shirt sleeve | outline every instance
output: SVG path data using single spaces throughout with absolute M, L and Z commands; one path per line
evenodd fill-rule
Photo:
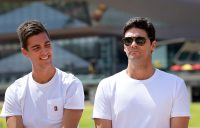
M 105 79 L 101 81 L 98 86 L 95 97 L 94 103 L 93 114 L 93 118 L 95 118 L 106 119 L 111 120 L 112 117 L 111 112 L 110 100 L 109 95 L 109 90 L 108 86 L 109 88 L 109 84 Z
M 84 109 L 84 95 L 83 86 L 80 80 L 76 78 L 72 81 L 72 82 L 69 87 L 66 91 L 66 94 L 64 108 L 67 109 Z
M 188 92 L 184 81 L 182 80 L 180 84 L 178 84 L 176 88 L 174 101 L 171 114 L 171 117 L 184 117 L 182 116 L 190 117 L 190 104 Z
M 5 97 L 3 107 L 1 113 L 1 117 L 13 116 L 18 115 L 22 115 L 21 107 L 20 105 L 20 101 L 18 100 L 17 89 L 15 85 L 12 85 L 8 87 L 5 93 Z

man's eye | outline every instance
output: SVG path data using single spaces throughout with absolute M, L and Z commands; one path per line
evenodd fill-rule
M 34 47 L 33 50 L 35 51 L 37 51 L 41 48 L 37 47 Z
M 51 44 L 47 44 L 44 46 L 48 47 L 51 47 Z

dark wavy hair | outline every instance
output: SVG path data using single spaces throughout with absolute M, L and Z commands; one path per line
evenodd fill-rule
M 130 29 L 132 28 L 136 28 L 143 29 L 145 31 L 146 31 L 147 34 L 151 42 L 153 42 L 155 39 L 155 29 L 152 23 L 146 18 L 140 17 L 135 17 L 137 18 L 132 18 L 127 21 L 123 29 L 123 37 L 124 37 L 126 32 Z

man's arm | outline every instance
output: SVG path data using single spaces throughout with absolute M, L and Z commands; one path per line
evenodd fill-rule
M 170 128 L 188 128 L 189 121 L 189 117 L 172 117 L 170 120 L 170 126 L 171 124 Z
M 78 110 L 68 109 L 64 109 L 63 124 L 64 128 L 77 128 L 79 123 L 80 118 L 81 118 L 83 110 Z
M 112 121 L 110 120 L 104 119 L 94 118 L 95 126 L 97 128 L 112 128 Z
M 10 117 L 6 117 L 7 128 L 24 128 L 22 118 L 21 116 L 8 116 Z

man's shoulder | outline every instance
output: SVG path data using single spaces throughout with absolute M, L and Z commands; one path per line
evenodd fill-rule
M 157 69 L 156 68 L 157 75 L 161 78 L 170 79 L 170 81 L 174 80 L 178 81 L 182 81 L 184 80 L 180 77 L 176 75 L 169 72 L 164 71 Z
M 125 70 L 123 70 L 119 72 L 110 76 L 105 78 L 101 80 L 101 83 L 114 84 L 119 80 L 121 80 L 121 79 L 124 74 Z
M 80 84 L 80 81 L 74 74 L 60 70 L 61 69 L 57 69 L 59 79 L 61 80 L 63 84 L 70 84 L 75 82 L 79 82 Z
M 26 89 L 24 88 L 26 88 L 29 76 L 29 74 L 27 74 L 23 76 L 14 81 L 7 89 L 6 91 L 8 92 L 19 93 L 24 90 Z
M 26 85 L 27 85 L 27 81 L 28 81 L 29 74 L 27 74 L 23 76 L 14 81 L 11 85 L 12 86 L 22 87 Z
M 119 78 L 120 77 L 124 76 L 126 71 L 127 70 L 123 70 L 121 71 L 116 73 L 106 78 L 111 79 L 115 79 L 115 80 Z
M 63 71 L 59 69 L 57 69 L 58 75 L 60 77 L 63 79 L 69 79 L 67 80 L 73 79 L 77 79 L 77 77 L 73 74 L 72 73 Z

